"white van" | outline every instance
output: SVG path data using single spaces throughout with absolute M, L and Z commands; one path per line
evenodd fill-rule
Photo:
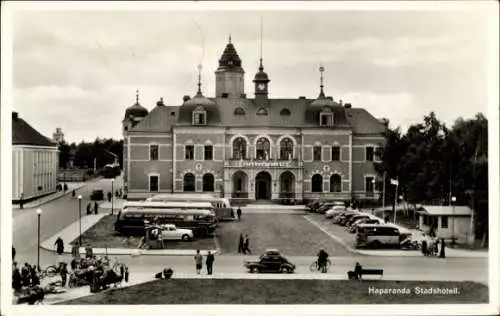
M 398 228 L 391 225 L 377 224 L 362 224 L 358 226 L 356 237 L 356 248 L 368 247 L 379 248 L 386 248 L 395 247 L 399 248 L 400 242 L 400 231 Z

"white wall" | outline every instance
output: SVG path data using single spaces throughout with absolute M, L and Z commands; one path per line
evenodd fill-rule
M 457 242 L 462 243 L 470 243 L 471 225 L 471 216 L 448 216 L 448 227 L 443 229 L 442 224 L 442 217 L 437 215 L 437 227 L 436 234 L 438 238 L 451 238 L 454 231 L 454 235 L 457 239 Z M 425 231 L 431 228 L 423 224 L 423 215 L 419 215 L 419 226 Z

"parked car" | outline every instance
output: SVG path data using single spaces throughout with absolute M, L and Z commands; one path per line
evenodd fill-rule
M 102 189 L 98 188 L 93 190 L 90 196 L 90 199 L 93 201 L 100 201 L 104 200 L 104 193 Z
M 364 219 L 359 219 L 353 224 L 349 227 L 348 232 L 352 233 L 356 233 L 359 226 L 359 225 L 366 224 L 382 224 L 382 221 L 378 219 L 368 218 L 362 218 Z
M 350 214 L 357 214 L 359 213 L 352 210 L 347 210 L 334 217 L 333 222 L 335 224 L 339 224 L 340 226 L 341 221 L 342 221 Z
M 346 210 L 345 206 L 333 206 L 333 207 L 326 211 L 325 213 L 325 217 L 327 218 L 331 218 L 335 215 L 340 213 Z
M 342 218 L 341 219 L 339 223 L 340 225 L 345 226 L 347 223 L 351 218 L 360 214 L 359 212 L 353 212 L 348 214 L 347 214 Z
M 352 216 L 345 224 L 346 228 L 348 228 L 355 222 L 360 219 L 366 219 L 370 218 L 370 215 L 361 213 L 362 214 Z
M 160 225 L 160 226 L 162 233 L 162 238 L 168 240 L 175 240 L 192 241 L 194 237 L 194 235 L 191 229 L 185 229 L 177 228 L 176 225 L 172 224 L 163 224 L 165 225 Z
M 268 250 L 263 254 L 256 260 L 245 260 L 243 264 L 251 273 L 256 272 L 260 273 L 265 272 L 272 272 L 279 273 L 277 272 L 285 273 L 293 273 L 296 267 L 296 266 L 278 252 L 280 251 L 273 249 L 272 250 Z
M 363 224 L 358 226 L 356 237 L 356 248 L 379 248 L 400 247 L 400 241 L 401 237 L 400 230 L 396 227 L 391 226 L 383 224 Z
M 324 214 L 326 213 L 326 211 L 335 206 L 334 202 L 328 202 L 323 204 L 318 208 L 317 213 Z

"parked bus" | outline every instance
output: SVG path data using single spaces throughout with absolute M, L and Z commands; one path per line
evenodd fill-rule
M 119 165 L 111 164 L 109 164 L 104 166 L 101 172 L 104 178 L 114 178 L 120 175 L 121 173 L 121 169 Z
M 157 202 L 186 202 L 190 203 L 195 202 L 207 202 L 211 203 L 216 215 L 217 220 L 221 221 L 224 220 L 235 220 L 235 214 L 234 210 L 231 206 L 229 200 L 225 198 L 215 197 L 209 194 L 159 194 L 154 196 L 147 199 L 146 201 Z
M 115 225 L 115 231 L 128 235 L 140 235 L 144 234 L 145 224 L 146 219 L 149 223 L 162 224 L 175 224 L 176 227 L 190 229 L 192 230 L 195 237 L 207 237 L 215 232 L 216 224 L 216 219 L 211 209 L 188 209 L 163 207 L 165 203 L 157 202 L 135 202 L 133 203 L 126 203 L 123 208 L 119 213 Z

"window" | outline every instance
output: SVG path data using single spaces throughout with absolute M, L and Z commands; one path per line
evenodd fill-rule
M 374 161 L 374 147 L 366 147 L 365 152 L 365 157 L 366 161 Z
M 267 160 L 271 158 L 270 155 L 270 143 L 268 139 L 263 137 L 262 137 L 257 141 L 256 148 L 256 159 L 261 160 Z
M 323 179 L 321 175 L 317 174 L 313 176 L 311 182 L 312 188 L 312 192 L 323 192 Z
M 291 114 L 290 110 L 285 108 L 281 110 L 280 113 L 281 116 L 290 116 Z
M 247 144 L 245 139 L 241 137 L 237 137 L 233 142 L 233 159 L 246 159 L 246 154 Z
M 341 176 L 337 174 L 335 174 L 330 177 L 330 192 L 341 192 Z
M 381 146 L 379 146 L 374 148 L 374 160 L 377 161 L 381 161 L 382 151 L 383 150 Z
M 321 155 L 322 147 L 320 146 L 314 146 L 313 149 L 313 161 L 321 161 Z
M 195 190 L 195 177 L 192 173 L 188 173 L 184 175 L 184 188 L 183 188 L 185 192 L 194 192 Z
M 235 109 L 234 114 L 235 115 L 245 115 L 245 110 L 241 107 L 239 107 Z
M 159 176 L 155 175 L 151 175 L 150 177 L 149 175 L 149 191 L 152 192 L 158 192 L 159 190 Z
M 151 144 L 150 147 L 150 155 L 149 159 L 152 160 L 158 160 L 159 158 L 159 147 L 160 146 Z
M 203 191 L 206 192 L 213 192 L 214 190 L 214 176 L 211 174 L 208 173 L 203 176 Z
M 186 145 L 185 148 L 185 159 L 188 160 L 194 160 L 194 146 L 192 145 Z
M 441 216 L 441 228 L 448 228 L 448 216 Z
M 213 160 L 213 146 L 211 145 L 205 145 L 204 150 L 204 160 Z
M 333 113 L 321 113 L 320 116 L 320 126 L 330 126 L 330 127 L 334 125 L 333 117 Z
M 365 178 L 365 191 L 371 193 L 375 192 L 374 191 L 374 188 L 375 184 L 374 177 L 370 176 L 366 177 Z
M 280 159 L 283 160 L 291 160 L 293 157 L 293 142 L 290 138 L 286 137 L 287 138 L 282 139 L 280 143 Z
M 333 146 L 332 149 L 331 153 L 332 161 L 339 161 L 340 159 L 340 147 L 338 146 Z
M 257 115 L 268 115 L 268 113 L 266 109 L 262 107 L 263 108 L 261 108 L 257 111 Z
M 192 119 L 192 124 L 195 125 L 206 125 L 206 111 L 202 106 L 198 106 L 193 112 Z

